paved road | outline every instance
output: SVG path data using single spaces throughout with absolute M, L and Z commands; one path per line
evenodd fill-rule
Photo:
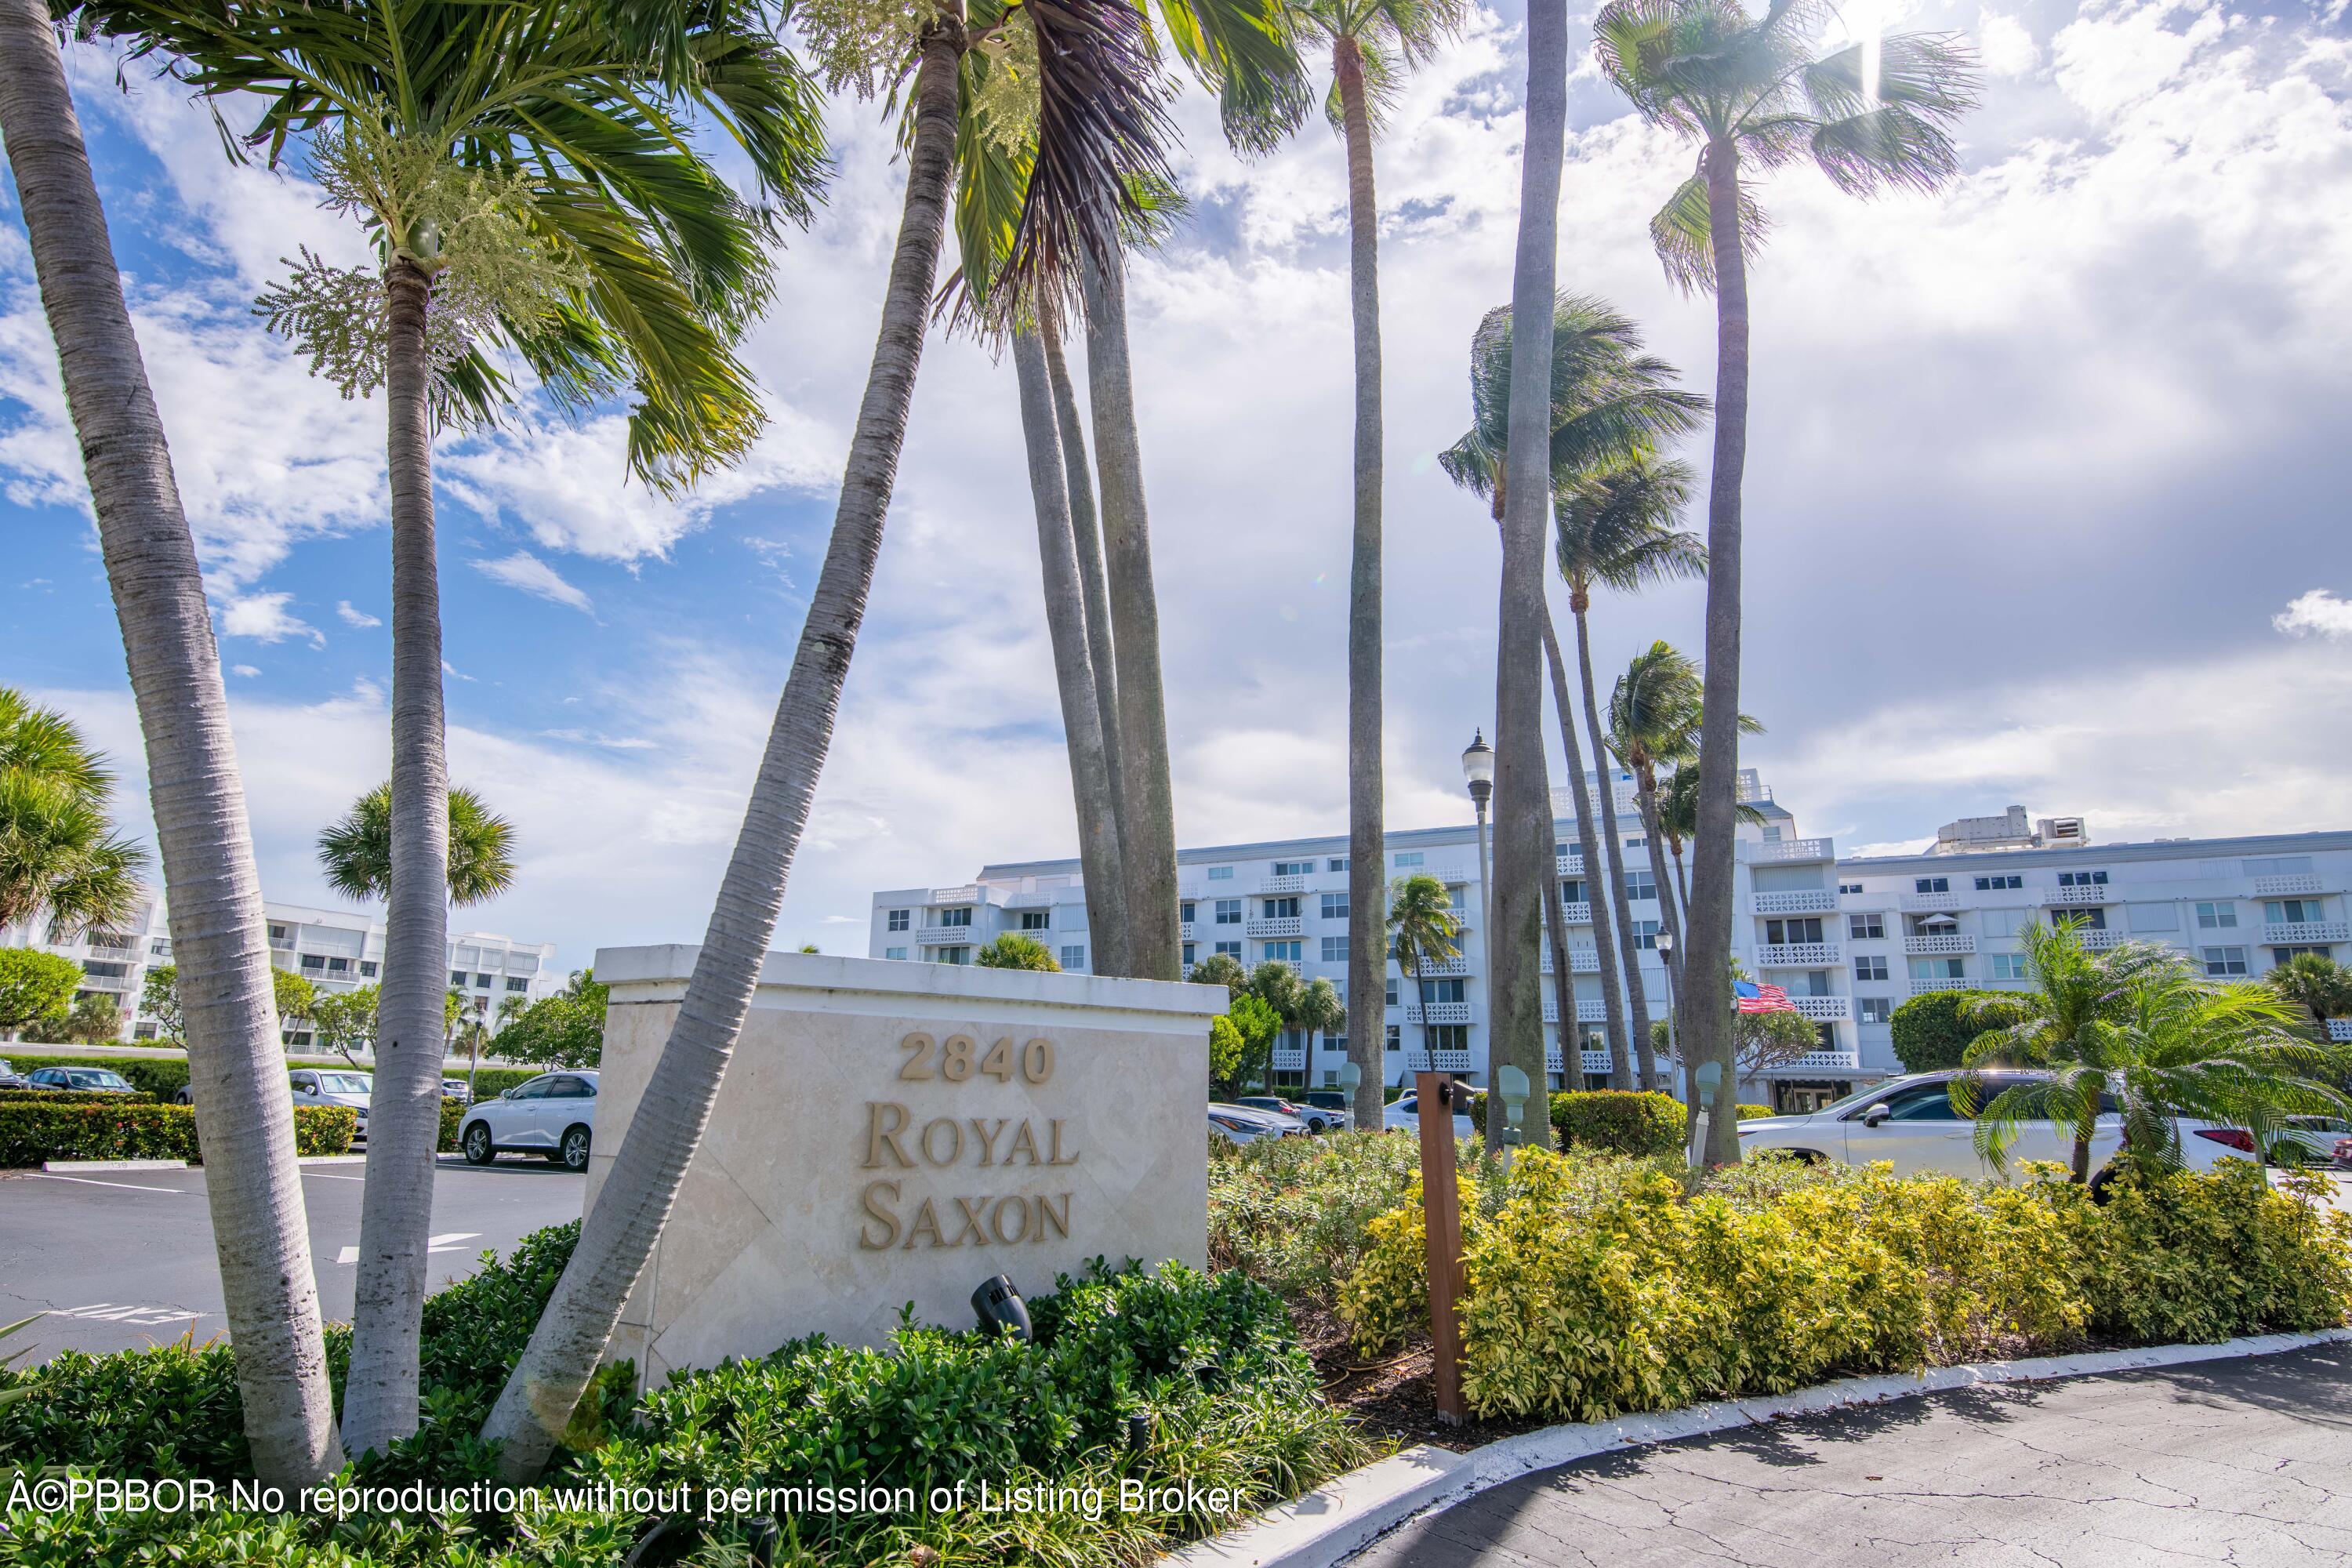
M 43 1310 L 49 1313 L 8 1343 L 30 1345 L 29 1363 L 65 1348 L 99 1352 L 173 1340 L 192 1330 L 199 1342 L 226 1334 L 202 1169 L 98 1172 L 65 1176 L 20 1172 L 0 1175 L 0 1323 Z M 433 1283 L 473 1273 L 485 1248 L 505 1253 L 526 1233 L 580 1217 L 585 1178 L 537 1160 L 508 1157 L 479 1170 L 446 1155 L 436 1169 L 433 1211 Z M 349 1320 L 352 1307 L 358 1234 L 364 1165 L 306 1163 L 302 1183 L 323 1310 L 330 1319 Z
M 2132 1568 L 2180 1562 L 2289 1568 L 2352 1563 L 2352 1346 L 2336 1345 L 2281 1356 L 2207 1363 L 2154 1372 L 1956 1392 L 1599 1458 L 1526 1478 L 1410 1524 L 1352 1560 L 1360 1568 L 1678 1568 L 1701 1563 L 1736 1568 L 1895 1568 L 1930 1563 L 1987 1568 Z

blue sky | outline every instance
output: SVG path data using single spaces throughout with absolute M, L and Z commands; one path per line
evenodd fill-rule
M 1985 55 L 1988 102 L 1965 126 L 1965 176 L 1942 196 L 1852 203 L 1807 170 L 1773 176 L 1763 194 L 1778 226 L 1757 275 L 1745 706 L 1769 728 L 1747 751 L 1806 828 L 1853 847 L 1916 844 L 1948 817 L 2006 806 L 2085 815 L 2102 838 L 2343 826 L 2352 615 L 2344 413 L 2352 378 L 2352 55 L 2342 5 L 1888 4 L 1888 24 L 1965 29 Z M 828 114 L 841 164 L 829 203 L 780 258 L 778 302 L 748 347 L 771 404 L 771 432 L 745 466 L 674 506 L 624 480 L 616 421 L 443 440 L 436 450 L 453 772 L 518 821 L 523 862 L 516 890 L 461 922 L 559 943 L 573 965 L 601 945 L 699 935 L 820 555 L 876 316 L 903 174 L 871 106 L 843 100 Z M 1196 221 L 1130 282 L 1181 834 L 1192 843 L 1336 829 L 1341 821 L 1349 426 L 1344 184 L 1338 141 L 1318 123 L 1268 159 L 1236 162 L 1197 100 L 1179 110 Z M 310 845 L 320 825 L 387 771 L 388 575 L 380 405 L 342 402 L 248 313 L 297 244 L 357 261 L 358 238 L 300 177 L 227 166 L 202 109 L 78 45 L 73 77 L 216 607 L 266 884 L 273 898 L 321 898 Z M 929 344 L 881 572 L 779 941 L 862 946 L 866 893 L 1075 847 L 1009 366 L 937 331 Z M 1468 332 L 1508 291 L 1519 142 L 1517 14 L 1484 11 L 1406 91 L 1379 152 L 1388 408 L 1390 802 L 1398 826 L 1458 819 L 1457 751 L 1491 708 L 1495 542 L 1480 505 L 1449 487 L 1431 459 L 1464 426 Z M 73 710 L 118 754 L 140 830 L 138 749 L 116 637 L 11 190 L 0 248 L 0 678 Z M 1643 231 L 1691 153 L 1628 117 L 1580 62 L 1561 215 L 1560 281 L 1626 309 L 1698 389 L 1712 381 L 1712 310 L 1667 286 Z M 1595 609 L 1596 658 L 1605 673 L 1654 637 L 1696 644 L 1699 592 L 1684 586 Z

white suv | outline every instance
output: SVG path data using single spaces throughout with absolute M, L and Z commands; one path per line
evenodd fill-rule
M 545 1073 L 467 1109 L 461 1124 L 458 1142 L 468 1163 L 478 1165 L 488 1164 L 500 1152 L 529 1152 L 545 1156 L 575 1172 L 584 1172 L 589 1162 L 597 1099 L 598 1074 L 592 1070 Z
M 2073 1137 L 2047 1122 L 2024 1122 L 2005 1154 L 2005 1171 L 1996 1171 L 1975 1152 L 1975 1121 L 1961 1116 L 1951 1103 L 1948 1085 L 1960 1073 L 1943 1071 L 1889 1079 L 1808 1113 L 1743 1121 L 1738 1127 L 1741 1151 L 1782 1150 L 1813 1160 L 1832 1160 L 1860 1165 L 1889 1160 L 1899 1177 L 1924 1173 L 2016 1180 L 2027 1160 L 2072 1163 Z M 2222 1157 L 2252 1157 L 2253 1141 L 2242 1131 L 2183 1118 L 2179 1122 L 2183 1163 L 2191 1170 L 2210 1171 Z M 2090 1162 L 2095 1173 L 2105 1164 L 2122 1142 L 2120 1119 L 2110 1105 L 2099 1118 Z M 2025 1070 L 1994 1068 L 1981 1073 L 1980 1106 L 2010 1086 L 2044 1076 Z

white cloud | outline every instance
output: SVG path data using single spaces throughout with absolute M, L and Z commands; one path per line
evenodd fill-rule
M 337 604 L 337 615 L 348 625 L 355 628 L 364 629 L 380 626 L 383 623 L 379 616 L 356 609 L 349 600 L 341 600 Z
M 2041 63 L 2041 51 L 2030 29 L 2015 16 L 1988 9 L 1980 13 L 1976 39 L 1979 55 L 1985 71 L 1996 78 L 2020 78 L 2031 74 Z
M 593 616 L 593 605 L 589 596 L 538 557 L 526 551 L 520 551 L 499 559 L 476 559 L 471 564 L 487 576 L 523 592 Z
M 251 678 L 260 676 L 261 670 L 257 667 L 247 664 L 238 664 L 232 667 L 231 673 L 241 678 Z
M 2294 637 L 2318 637 L 2333 640 L 2352 637 L 2352 603 L 2324 589 L 2312 589 L 2292 601 L 2284 611 L 2273 617 L 2272 626 L 2280 632 Z
M 290 637 L 306 637 L 316 647 L 324 647 L 324 635 L 290 612 L 291 593 L 273 592 L 231 597 L 221 606 L 221 627 L 225 636 L 254 638 L 272 644 Z

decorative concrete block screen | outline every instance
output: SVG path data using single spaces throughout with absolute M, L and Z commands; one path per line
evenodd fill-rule
M 1223 987 L 796 953 L 772 953 L 676 1207 L 625 1312 L 609 1354 L 634 1360 L 649 1384 L 674 1369 L 761 1354 L 813 1331 L 846 1343 L 884 1343 L 910 1300 L 919 1321 L 970 1328 L 974 1288 L 1001 1271 L 1025 1295 L 1039 1295 L 1093 1258 L 1205 1264 L 1205 1095 L 1209 1021 L 1227 1005 Z M 611 987 L 587 1203 L 594 1205 L 669 1032 L 698 949 L 670 945 L 600 951 L 594 973 Z

